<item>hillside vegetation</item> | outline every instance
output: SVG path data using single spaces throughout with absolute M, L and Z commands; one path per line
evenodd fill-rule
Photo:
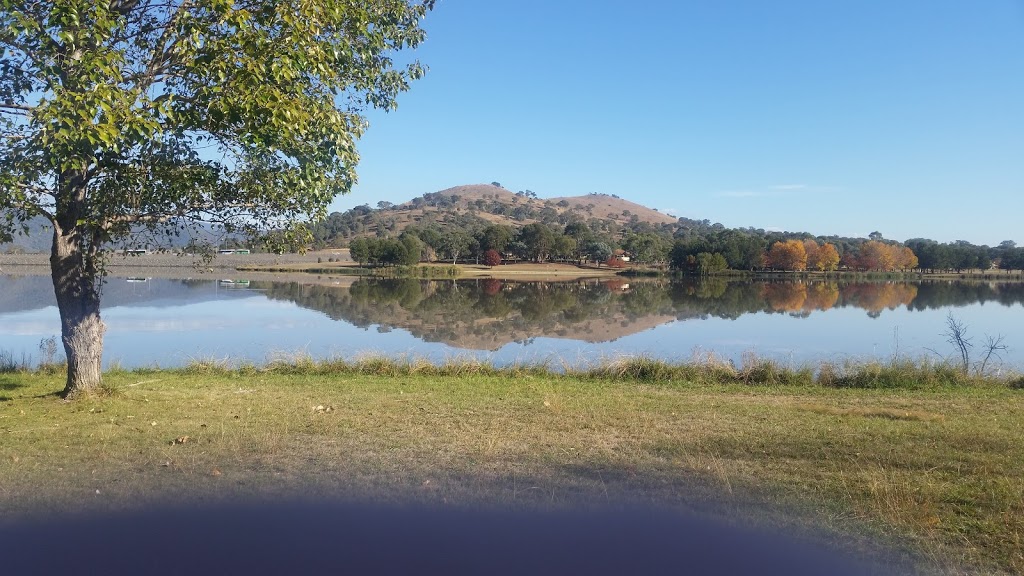
M 780 232 L 748 227 L 731 229 L 717 223 L 665 214 L 612 194 L 543 198 L 528 190 L 513 192 L 495 184 L 462 185 L 427 194 L 399 204 L 381 200 L 375 208 L 365 205 L 330 214 L 324 221 L 310 225 L 311 245 L 301 241 L 290 245 L 291 250 L 306 248 L 350 248 L 354 261 L 375 266 L 411 266 L 423 261 L 471 262 L 493 266 L 510 261 L 592 263 L 599 267 L 650 266 L 703 275 L 732 270 L 755 271 L 808 271 L 923 272 L 960 273 L 967 270 L 1024 270 L 1024 250 L 1009 239 L 992 248 L 964 241 L 941 243 L 921 237 L 898 242 L 873 231 L 868 238 L 811 235 L 804 232 Z M 119 246 L 135 248 L 181 248 L 193 242 L 231 247 L 246 241 L 211 229 L 202 229 L 199 237 L 182 237 L 156 245 Z M 0 252 L 24 251 L 47 252 L 50 237 L 44 221 L 7 245 L 0 245 Z M 248 246 L 259 251 L 263 244 L 250 238 Z M 281 248 L 282 243 L 271 234 L 270 245 Z
M 621 233 L 623 229 L 642 223 L 648 227 L 672 229 L 678 223 L 677 218 L 621 198 L 616 195 L 592 194 L 583 196 L 542 199 L 530 191 L 514 192 L 493 184 L 455 186 L 438 192 L 429 193 L 400 204 L 380 201 L 375 209 L 367 205 L 359 206 L 343 213 L 332 213 L 326 221 L 316 229 L 319 242 L 340 246 L 354 238 L 364 236 L 396 236 L 411 226 L 426 227 L 432 224 L 476 225 L 503 224 L 517 227 L 538 222 L 550 225 L 563 225 L 576 221 L 587 222 L 590 226 L 615 234 Z
M 316 247 L 350 247 L 355 261 L 376 266 L 413 265 L 422 261 L 472 261 L 493 266 L 512 259 L 545 262 L 593 263 L 599 266 L 668 266 L 682 272 L 705 275 L 729 270 L 808 271 L 830 272 L 835 270 L 956 272 L 1000 268 L 1010 271 L 1024 268 L 1024 250 L 1009 240 L 996 247 L 978 246 L 962 241 L 945 245 L 922 237 L 901 242 L 886 239 L 877 231 L 864 238 L 851 238 L 749 228 L 729 229 L 721 224 L 664 214 L 614 195 L 599 194 L 542 199 L 529 190 L 512 192 L 494 183 L 487 185 L 466 185 L 429 193 L 398 205 L 382 200 L 375 209 L 366 204 L 341 213 L 335 212 L 311 229 Z

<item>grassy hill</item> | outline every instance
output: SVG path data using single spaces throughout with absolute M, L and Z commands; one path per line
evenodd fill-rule
M 674 227 L 678 221 L 675 217 L 613 195 L 595 194 L 570 197 L 540 198 L 530 191 L 514 192 L 493 184 L 476 184 L 458 186 L 427 194 L 400 204 L 380 202 L 375 209 L 367 205 L 356 207 L 344 213 L 332 213 L 318 235 L 322 241 L 339 243 L 358 236 L 391 236 L 399 234 L 409 226 L 427 226 L 434 223 L 453 224 L 463 226 L 493 223 L 518 227 L 537 222 L 561 225 L 574 221 L 583 221 L 616 235 L 628 228 L 645 225 L 653 228 Z

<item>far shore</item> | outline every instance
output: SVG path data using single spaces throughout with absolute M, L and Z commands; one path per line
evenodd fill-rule
M 352 260 L 347 249 L 329 249 L 296 254 L 277 254 L 263 253 L 218 255 L 208 263 L 190 256 L 169 252 L 155 252 L 139 255 L 116 254 L 106 264 L 113 275 L 172 278 L 193 277 L 205 275 L 243 274 L 250 279 L 281 279 L 286 276 L 297 281 L 308 280 L 311 276 L 328 277 L 350 277 L 364 274 L 363 269 Z M 641 267 L 613 268 L 602 266 L 547 262 L 543 263 L 525 262 L 504 263 L 493 267 L 467 262 L 440 262 L 420 263 L 421 268 L 435 268 L 439 272 L 453 268 L 457 270 L 456 278 L 470 279 L 479 278 L 528 281 L 555 281 L 637 274 L 641 276 L 666 274 L 666 270 Z M 819 279 L 951 280 L 1024 281 L 1024 273 L 1016 271 L 974 269 L 948 272 L 924 272 L 919 270 L 903 272 L 819 271 L 784 272 L 780 271 L 727 271 L 715 276 L 719 278 Z M 8 254 L 0 253 L 0 273 L 11 275 L 49 275 L 49 255 L 42 253 Z M 424 278 L 452 277 L 446 274 L 425 274 Z M 382 268 L 379 275 L 389 276 L 388 268 Z

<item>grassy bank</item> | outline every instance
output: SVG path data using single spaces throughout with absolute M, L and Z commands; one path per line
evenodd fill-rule
M 972 379 L 941 367 L 894 363 L 865 368 L 861 377 L 853 366 L 824 370 L 787 370 L 764 362 L 737 369 L 711 361 L 682 366 L 641 359 L 612 362 L 596 368 L 521 366 L 498 368 L 473 362 L 442 365 L 372 358 L 356 362 L 304 362 L 232 369 L 205 363 L 181 370 L 115 371 L 106 375 L 112 394 L 66 404 L 54 395 L 64 384 L 59 370 L 0 373 L 0 515 L 8 518 L 37 511 L 141 506 L 166 499 L 191 502 L 239 496 L 304 496 L 541 508 L 631 502 L 716 510 L 739 520 L 822 534 L 845 546 L 880 554 L 879 542 L 906 553 L 919 569 L 945 571 L 1024 572 L 1024 394 L 1011 379 Z

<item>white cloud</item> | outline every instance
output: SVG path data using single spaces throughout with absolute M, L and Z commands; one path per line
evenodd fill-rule
M 805 184 L 782 184 L 778 185 L 769 186 L 769 190 L 791 191 L 800 190 L 805 190 L 811 187 Z

